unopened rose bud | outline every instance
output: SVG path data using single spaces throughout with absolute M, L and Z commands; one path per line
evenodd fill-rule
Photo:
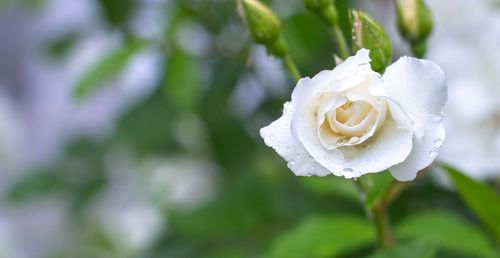
M 254 0 L 240 0 L 239 3 L 239 9 L 240 15 L 244 21 L 254 41 L 261 44 L 268 46 L 272 46 L 278 40 L 280 32 L 280 27 L 281 27 L 279 19 L 276 16 L 268 7 L 258 1 Z
M 395 5 L 397 17 L 397 22 L 398 28 L 401 34 L 405 39 L 411 43 L 414 42 L 419 42 L 425 40 L 430 34 L 432 30 L 433 23 L 431 14 L 429 9 L 425 4 L 423 0 L 395 0 Z
M 425 54 L 426 50 L 426 43 L 428 43 L 424 40 L 416 42 L 411 42 L 411 50 L 415 57 L 419 58 L 423 58 Z
M 304 0 L 305 5 L 309 10 L 318 14 L 318 16 L 328 24 L 335 26 L 337 25 L 338 21 L 338 14 L 336 9 L 334 5 L 333 4 L 332 0 Z
M 387 34 L 379 24 L 367 14 L 358 10 L 352 10 L 350 16 L 352 25 L 353 37 L 353 47 L 354 51 L 364 48 L 370 50 L 371 65 L 373 70 L 379 72 L 383 72 L 390 63 L 392 58 L 392 44 Z

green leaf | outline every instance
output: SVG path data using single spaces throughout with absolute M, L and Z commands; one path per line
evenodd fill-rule
M 307 218 L 295 228 L 288 232 L 283 233 L 274 243 L 269 254 L 268 258 L 299 258 L 308 257 L 312 258 L 331 257 L 343 254 L 363 247 L 372 244 L 376 238 L 371 224 L 364 219 L 353 216 L 331 216 L 329 217 L 315 217 Z
M 104 57 L 99 61 L 86 73 L 82 77 L 77 84 L 75 91 L 75 95 L 78 99 L 88 95 L 93 90 L 108 80 L 118 75 L 123 69 L 130 59 L 146 45 L 146 41 L 137 40 L 133 40 L 124 44 L 122 47 L 117 49 Z
M 471 179 L 451 166 L 443 165 L 443 168 L 447 171 L 457 190 L 460 195 L 469 208 L 470 208 L 479 219 L 493 233 L 499 241 L 500 239 L 500 199 L 499 195 L 486 185 L 484 183 Z
M 182 109 L 194 109 L 200 97 L 201 83 L 201 69 L 199 59 L 177 47 L 174 47 L 167 63 L 166 82 L 164 86 L 164 90 L 168 100 Z
M 44 172 L 33 173 L 22 178 L 10 186 L 5 197 L 8 201 L 15 202 L 19 202 L 41 198 L 46 197 L 49 195 L 65 189 L 66 185 L 62 178 L 52 173 L 43 171 Z
M 495 257 L 496 252 L 488 238 L 476 227 L 460 217 L 450 213 L 442 211 L 437 211 L 417 215 L 408 219 L 399 225 L 396 231 L 398 236 L 402 238 L 410 238 L 417 239 L 421 241 L 427 241 L 434 244 L 440 249 L 457 254 L 462 254 L 474 257 Z
M 415 242 L 406 243 L 387 250 L 382 250 L 377 252 L 373 255 L 368 258 L 430 258 L 435 257 L 436 250 L 435 245 L 428 242 L 422 241 L 413 241 Z
M 366 188 L 368 188 L 366 195 L 366 201 L 365 203 L 367 208 L 370 209 L 377 203 L 379 199 L 386 194 L 389 189 L 389 187 L 393 181 L 393 178 L 389 171 L 385 171 L 380 173 L 368 174 L 359 179 L 364 184 Z
M 138 4 L 138 2 L 133 0 L 97 0 L 98 3 L 104 17 L 108 23 L 113 26 L 117 26 L 121 27 L 125 26 L 130 17 L 134 15 L 135 8 Z
M 59 37 L 54 40 L 47 43 L 46 50 L 45 50 L 50 58 L 58 59 L 61 58 L 66 57 L 67 55 L 74 46 L 75 44 L 78 40 L 80 36 L 77 32 L 71 31 Z

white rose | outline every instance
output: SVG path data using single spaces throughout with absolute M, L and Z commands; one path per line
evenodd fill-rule
M 442 122 L 442 110 L 447 99 L 447 95 L 444 74 L 440 68 L 432 62 L 407 57 L 403 57 L 387 68 L 383 76 L 373 71 L 370 66 L 369 50 L 362 49 L 332 70 L 322 71 L 311 79 L 307 77 L 300 80 L 293 91 L 291 101 L 285 103 L 282 117 L 263 128 L 260 132 L 266 144 L 271 147 L 288 162 L 288 166 L 297 176 L 323 176 L 331 174 L 348 178 L 355 178 L 367 173 L 379 172 L 388 169 L 397 180 L 405 181 L 414 179 L 418 171 L 426 167 L 434 160 L 445 137 L 445 132 Z

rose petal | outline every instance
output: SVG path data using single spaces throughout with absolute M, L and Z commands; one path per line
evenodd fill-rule
M 361 144 L 356 146 L 350 147 L 343 149 L 344 158 L 335 162 L 344 162 L 344 176 L 348 178 L 360 176 L 367 173 L 380 172 L 404 161 L 408 156 L 412 149 L 412 132 L 404 128 L 399 127 L 392 119 L 388 117 L 381 128 L 370 138 Z
M 348 58 L 342 63 L 335 67 L 335 69 L 322 71 L 312 78 L 302 78 L 297 84 L 292 93 L 291 102 L 293 106 L 294 112 L 292 120 L 292 134 L 309 152 L 312 150 L 321 150 L 325 156 L 319 159 L 325 160 L 332 159 L 334 155 L 338 159 L 342 157 L 339 151 L 333 150 L 329 152 L 323 148 L 318 136 L 317 119 L 318 103 L 316 99 L 324 93 L 333 94 L 351 86 L 359 85 L 363 80 L 379 75 L 371 70 L 369 63 L 369 50 L 363 49 L 358 51 L 356 55 Z M 328 170 L 335 171 L 335 175 L 339 176 L 342 167 L 329 162 Z M 307 144 L 311 148 L 306 148 Z
M 445 129 L 441 122 L 431 122 L 426 124 L 425 133 L 422 137 L 413 136 L 413 150 L 405 161 L 391 168 L 390 170 L 393 177 L 400 181 L 410 181 L 415 179 L 418 171 L 428 166 L 436 157 L 445 137 Z
M 414 119 L 416 123 L 422 123 L 429 118 L 434 118 L 442 116 L 442 111 L 447 100 L 447 91 L 444 74 L 441 68 L 432 62 L 408 57 L 402 57 L 396 62 L 388 67 L 383 76 L 383 86 L 389 97 L 397 102 L 407 114 Z
M 364 174 L 383 171 L 395 165 L 404 161 L 408 156 L 412 148 L 412 131 L 406 129 L 398 126 L 391 118 L 387 118 L 381 128 L 371 137 L 361 144 L 356 146 L 347 146 L 332 150 L 327 150 L 321 146 L 317 137 L 314 137 L 314 129 L 307 126 L 310 121 L 304 121 L 296 125 L 301 132 L 298 136 L 303 145 L 309 154 L 319 163 L 330 171 L 335 175 L 349 178 L 358 177 Z
M 413 149 L 406 161 L 392 168 L 391 171 L 394 177 L 401 181 L 405 181 L 414 179 L 418 171 L 426 167 L 435 159 L 445 135 L 444 129 L 442 125 L 442 111 L 447 99 L 447 92 L 444 75 L 443 71 L 436 65 L 429 61 L 416 59 L 407 57 L 403 57 L 387 68 L 383 78 L 383 85 L 390 99 L 394 100 L 414 122 L 414 132 Z M 396 105 L 390 105 L 392 110 Z
M 337 133 L 337 130 L 332 129 L 328 121 L 327 114 L 329 110 L 336 107 L 341 105 L 347 101 L 344 97 L 336 97 L 336 93 L 335 97 L 331 97 L 335 95 L 331 94 L 328 96 L 324 97 L 321 103 L 318 108 L 316 121 L 317 133 L 320 141 L 324 148 L 329 149 L 329 150 L 337 148 L 337 142 L 341 139 L 346 137 Z
M 261 137 L 264 139 L 265 144 L 272 148 L 282 157 L 288 162 L 288 167 L 298 176 L 309 176 L 313 175 L 320 176 L 325 176 L 331 174 L 329 171 L 319 164 L 308 154 L 306 150 L 299 141 L 295 139 L 291 132 L 291 122 L 293 113 L 293 109 L 290 103 L 286 102 L 284 105 L 283 115 L 278 119 L 260 130 Z
M 314 97 L 316 93 L 325 91 L 332 92 L 339 92 L 353 86 L 359 85 L 364 80 L 369 77 L 375 77 L 380 76 L 372 70 L 370 64 L 369 51 L 365 49 L 362 49 L 358 51 L 356 55 L 348 58 L 342 63 L 338 65 L 332 70 L 324 70 L 320 72 L 312 78 L 306 77 L 299 80 L 292 93 L 292 103 L 296 111 L 299 106 L 297 105 L 304 105 L 310 98 Z

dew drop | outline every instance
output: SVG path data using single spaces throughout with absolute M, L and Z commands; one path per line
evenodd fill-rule
M 433 121 L 438 122 L 443 120 L 443 115 L 439 114 L 431 114 L 430 116 Z
M 429 157 L 432 158 L 436 157 L 438 153 L 436 150 L 433 150 L 429 152 Z
M 439 146 L 440 148 L 443 143 L 443 140 L 441 139 L 437 139 L 434 141 L 435 147 L 439 148 Z
M 351 168 L 345 168 L 341 171 L 349 173 L 354 171 L 353 170 L 352 168 Z

